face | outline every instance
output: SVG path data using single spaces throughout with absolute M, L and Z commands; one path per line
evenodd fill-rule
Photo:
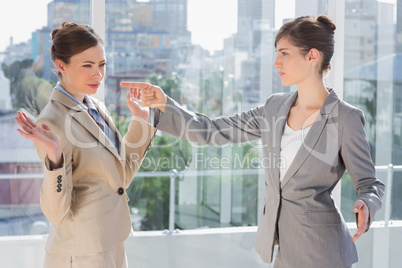
M 82 52 L 71 57 L 69 64 L 66 64 L 59 60 L 56 60 L 56 65 L 58 69 L 62 74 L 61 82 L 61 86 L 78 100 L 82 101 L 85 94 L 95 94 L 101 83 L 104 77 L 106 61 L 104 48 L 102 44 L 98 43 L 98 45 L 90 48 Z
M 276 59 L 274 63 L 274 67 L 277 68 L 282 81 L 283 86 L 290 86 L 295 84 L 299 84 L 306 80 L 311 74 L 311 65 L 309 62 L 309 55 L 303 55 L 298 47 L 295 46 L 290 43 L 287 37 L 282 37 L 277 43 L 276 51 L 277 53 Z

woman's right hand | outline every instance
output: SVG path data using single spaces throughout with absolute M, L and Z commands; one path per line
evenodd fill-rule
M 124 87 L 129 87 L 131 92 L 135 98 L 142 100 L 142 105 L 146 107 L 154 108 L 158 108 L 160 110 L 164 113 L 166 109 L 167 100 L 168 100 L 167 96 L 159 86 L 155 86 L 151 84 L 144 82 L 121 82 L 120 85 Z
M 50 168 L 51 170 L 62 166 L 62 155 L 59 136 L 52 131 L 50 129 L 47 125 L 43 124 L 40 126 L 36 125 L 32 120 L 30 120 L 26 114 L 20 111 L 16 111 L 18 116 L 14 118 L 18 124 L 23 130 L 17 129 L 20 134 L 26 138 L 31 140 L 36 143 L 42 149 L 47 153 L 47 157 L 49 160 Z

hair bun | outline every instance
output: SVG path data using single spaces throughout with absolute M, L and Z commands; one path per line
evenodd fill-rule
M 317 21 L 319 21 L 321 23 L 333 34 L 336 29 L 336 26 L 330 18 L 324 15 L 321 15 L 317 17 Z
M 78 26 L 78 24 L 69 22 L 63 22 L 61 25 L 61 27 L 56 28 L 55 27 L 52 31 L 50 35 L 51 35 L 52 40 L 54 40 L 59 32 L 60 32 L 61 29 L 66 28 L 71 28 L 77 26 Z
M 51 35 L 52 40 L 56 38 L 55 37 L 57 36 L 57 34 L 60 30 L 60 28 L 54 28 L 51 33 L 50 35 Z
M 78 26 L 78 24 L 70 22 L 64 22 L 61 24 L 63 28 L 69 28 Z

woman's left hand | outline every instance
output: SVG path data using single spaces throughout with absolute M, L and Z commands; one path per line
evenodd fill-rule
M 358 229 L 356 233 L 353 237 L 353 241 L 356 242 L 356 241 L 362 234 L 366 232 L 368 226 L 369 218 L 369 211 L 367 205 L 364 201 L 360 200 L 357 200 L 354 206 L 353 210 L 357 215 L 357 219 Z
M 146 121 L 148 120 L 149 114 L 149 109 L 143 106 L 141 100 L 139 100 L 138 95 L 138 91 L 133 89 L 130 89 L 127 94 L 127 104 L 131 112 L 134 116 L 138 116 L 142 118 Z

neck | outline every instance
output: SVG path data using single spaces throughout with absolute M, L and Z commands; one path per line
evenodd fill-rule
M 299 106 L 301 108 L 321 108 L 326 99 L 329 94 L 329 92 L 325 86 L 322 79 L 318 79 L 316 80 L 302 83 L 297 85 L 298 87 L 298 97 L 295 106 Z
M 64 83 L 63 79 L 60 79 L 60 84 L 67 92 L 71 94 L 74 98 L 82 103 L 83 103 L 84 98 L 85 94 L 81 93 L 82 92 L 75 91 L 70 88 Z

